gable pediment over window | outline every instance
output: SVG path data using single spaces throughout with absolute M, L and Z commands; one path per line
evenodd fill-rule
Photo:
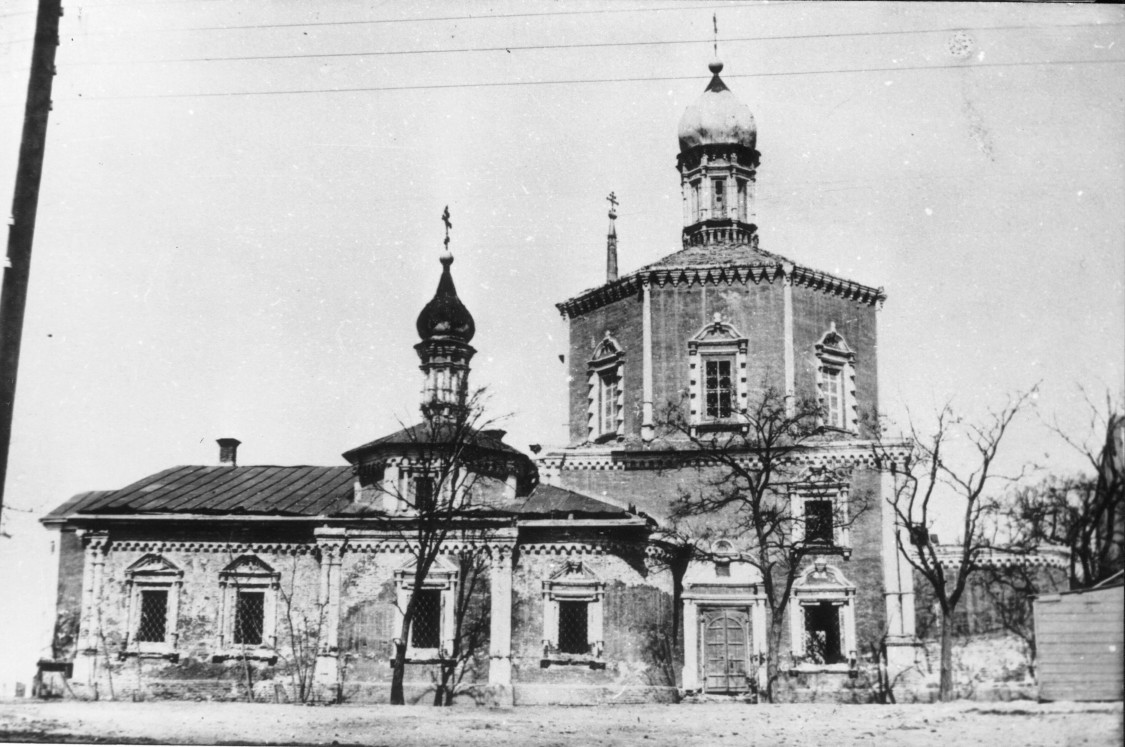
M 739 417 L 746 409 L 748 400 L 747 371 L 748 340 L 731 325 L 723 321 L 718 313 L 713 320 L 688 341 L 689 373 L 690 418 L 693 427 L 712 427 L 739 426 Z
M 183 571 L 170 561 L 158 554 L 146 554 L 127 568 L 125 572 L 126 585 L 129 591 L 126 618 L 126 645 L 122 653 L 127 656 L 131 655 L 175 658 L 178 639 L 177 627 L 180 591 L 183 580 Z
M 624 351 L 607 330 L 604 339 L 598 343 L 588 364 L 588 436 L 591 441 L 612 440 L 623 436 L 624 414 Z
M 457 584 L 459 579 L 459 567 L 446 555 L 438 555 L 419 587 L 414 588 L 414 579 L 417 566 L 416 560 L 412 560 L 395 571 L 396 597 L 394 628 L 395 637 L 401 634 L 404 612 L 412 596 L 416 597 L 413 616 L 407 640 L 407 659 L 414 661 L 427 661 L 440 660 L 451 655 L 454 645 Z
M 839 554 L 846 558 L 851 555 L 849 487 L 842 475 L 826 470 L 805 470 L 788 488 L 789 498 L 793 521 L 793 539 L 807 548 L 823 554 Z
M 220 611 L 218 645 L 214 659 L 235 658 L 248 658 L 276 660 L 276 625 L 278 593 L 281 575 L 257 556 L 243 555 L 228 564 L 219 574 L 220 592 Z

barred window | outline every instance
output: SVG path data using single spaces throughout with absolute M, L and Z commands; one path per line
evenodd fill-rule
M 233 637 L 234 644 L 261 645 L 263 641 L 265 610 L 265 592 L 245 592 L 241 591 L 237 593 Z
M 558 615 L 558 647 L 560 652 L 572 654 L 587 654 L 589 649 L 588 636 L 588 603 L 583 601 L 560 601 Z
M 441 631 L 441 589 L 423 589 L 415 593 L 415 606 L 414 615 L 411 625 L 411 644 L 414 648 L 425 649 L 435 649 L 440 647 Z
M 136 637 L 136 642 L 148 642 L 161 643 L 165 642 L 167 626 L 168 594 L 167 589 L 147 589 L 140 592 L 140 611 L 138 627 Z
M 706 408 L 706 418 L 711 419 L 725 419 L 731 417 L 734 395 L 733 374 L 733 361 L 728 358 L 711 358 L 705 360 L 705 376 L 704 389 Z

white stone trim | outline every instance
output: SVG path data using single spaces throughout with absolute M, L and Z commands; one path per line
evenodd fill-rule
M 836 329 L 835 322 L 832 322 L 829 329 L 819 339 L 815 346 L 815 351 L 817 362 L 816 375 L 817 393 L 818 399 L 826 414 L 828 413 L 823 387 L 828 380 L 828 372 L 835 371 L 840 377 L 840 406 L 839 420 L 830 423 L 823 415 L 820 422 L 826 427 L 853 433 L 858 432 L 859 419 L 855 386 L 855 356 L 843 337 Z
M 592 441 L 604 439 L 616 439 L 623 436 L 624 420 L 624 350 L 607 329 L 604 339 L 599 342 L 587 364 L 588 380 L 588 439 Z M 615 426 L 608 430 L 603 428 L 603 415 L 600 405 L 603 380 L 608 377 L 615 382 L 615 396 L 612 405 L 612 417 Z
M 817 558 L 800 575 L 792 590 L 789 612 L 791 651 L 795 659 L 806 656 L 804 607 L 828 603 L 838 608 L 841 636 L 841 653 L 847 661 L 856 661 L 857 647 L 855 617 L 855 602 L 856 588 L 838 569 Z
M 446 556 L 438 555 L 422 583 L 421 590 L 440 590 L 440 644 L 438 648 L 415 648 L 411 642 L 413 637 L 411 631 L 407 631 L 407 659 L 414 661 L 428 661 L 444 659 L 452 655 L 454 648 L 456 599 L 459 570 Z M 394 628 L 396 636 L 401 632 L 405 609 L 414 590 L 413 584 L 416 561 L 412 561 L 395 571 L 396 597 Z
M 573 660 L 575 656 L 589 660 L 601 660 L 604 650 L 604 633 L 603 628 L 605 584 L 599 577 L 587 568 L 581 560 L 566 560 L 549 578 L 543 581 L 543 637 L 544 659 L 548 660 L 564 658 Z M 587 642 L 589 649 L 587 653 L 564 655 L 559 653 L 559 605 L 560 601 L 577 601 L 587 603 Z
M 689 382 L 689 411 L 690 423 L 694 426 L 713 424 L 737 424 L 739 414 L 745 411 L 748 404 L 747 364 L 748 350 L 748 340 L 730 324 L 723 321 L 717 313 L 712 322 L 706 325 L 688 341 Z M 732 363 L 733 395 L 731 405 L 731 414 L 726 418 L 708 418 L 706 411 L 705 369 L 708 359 L 729 359 Z
M 173 655 L 176 650 L 178 641 L 178 629 L 179 597 L 183 582 L 184 572 L 161 555 L 147 554 L 125 570 L 127 602 L 125 646 L 123 654 L 144 656 L 149 655 L 166 656 Z M 166 591 L 165 632 L 163 641 L 137 641 L 140 623 L 142 593 L 146 591 Z
M 220 611 L 215 657 L 220 658 L 236 658 L 240 657 L 274 659 L 276 655 L 277 640 L 276 631 L 278 592 L 280 585 L 280 574 L 255 555 L 247 554 L 235 559 L 219 573 L 220 599 Z M 262 639 L 260 644 L 234 643 L 234 636 L 238 594 L 242 592 L 263 592 L 263 614 Z

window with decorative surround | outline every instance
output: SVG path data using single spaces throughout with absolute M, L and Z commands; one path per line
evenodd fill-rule
M 220 660 L 227 658 L 246 658 L 276 661 L 276 638 L 277 597 L 280 584 L 280 574 L 258 557 L 251 555 L 242 555 L 220 571 L 220 586 L 221 590 L 218 651 L 213 658 Z
M 856 432 L 858 424 L 854 388 L 855 371 L 854 364 L 855 356 L 844 339 L 837 331 L 833 321 L 829 330 L 822 335 L 815 347 L 817 359 L 817 383 L 822 425 L 827 428 L 851 432 Z
M 793 520 L 793 539 L 819 552 L 840 554 L 846 558 L 851 554 L 849 519 L 849 489 L 847 483 L 839 481 L 831 472 L 821 476 L 791 484 L 788 489 Z
M 125 570 L 126 587 L 128 591 L 127 632 L 126 644 L 122 654 L 126 656 L 158 657 L 177 659 L 176 647 L 178 640 L 177 624 L 180 591 L 183 583 L 183 571 L 162 556 L 148 553 Z
M 793 588 L 790 612 L 792 651 L 798 669 L 822 669 L 847 671 L 856 667 L 855 600 L 855 588 L 838 569 L 827 565 L 823 560 L 817 560 L 799 576 Z
M 416 562 L 412 561 L 395 572 L 397 601 L 394 625 L 395 636 L 401 633 L 404 612 L 412 597 L 416 595 L 414 613 L 407 639 L 407 659 L 413 661 L 437 661 L 452 655 L 455 630 L 455 616 L 457 585 L 459 572 L 456 565 L 446 556 L 438 555 L 422 583 L 421 588 L 413 589 Z
M 616 439 L 623 435 L 624 412 L 624 394 L 622 385 L 624 372 L 624 352 L 607 331 L 604 339 L 598 344 L 588 365 L 589 387 L 589 404 L 588 423 L 589 437 L 591 441 L 604 441 Z
M 605 584 L 579 560 L 567 560 L 562 567 L 543 583 L 544 602 L 543 667 L 555 663 L 588 664 L 595 668 L 604 666 L 603 615 Z
M 690 414 L 692 425 L 698 427 L 739 426 L 739 417 L 747 407 L 748 391 L 746 376 L 748 341 L 731 325 L 723 321 L 717 313 L 711 322 L 688 341 Z

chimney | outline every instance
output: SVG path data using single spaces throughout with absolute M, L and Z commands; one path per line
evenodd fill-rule
M 234 438 L 221 438 L 216 440 L 220 447 L 219 460 L 219 465 L 226 467 L 233 467 L 237 466 L 237 449 L 241 442 Z

